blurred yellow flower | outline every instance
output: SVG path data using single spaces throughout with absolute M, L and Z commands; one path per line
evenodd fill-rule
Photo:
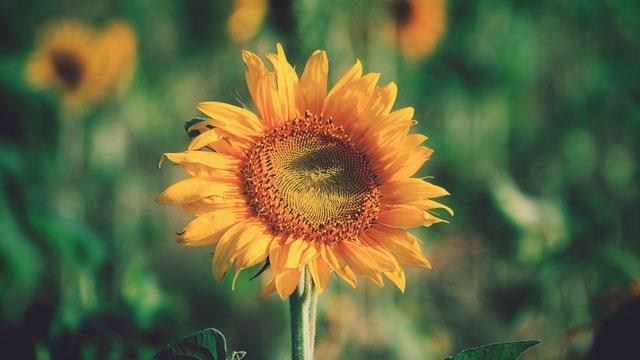
M 45 28 L 27 65 L 26 74 L 28 81 L 36 88 L 53 87 L 62 94 L 64 105 L 69 108 L 74 109 L 98 100 L 112 92 L 123 91 L 128 85 L 135 66 L 137 51 L 136 39 L 132 29 L 125 23 L 112 23 L 102 34 L 81 23 L 70 21 L 66 21 Z
M 300 78 L 287 60 L 282 47 L 278 43 L 277 53 L 266 55 L 274 69 L 268 69 L 259 57 L 248 51 L 243 52 L 248 89 L 260 115 L 244 108 L 220 102 L 202 102 L 196 107 L 210 118 L 190 126 L 189 131 L 199 133 L 184 152 L 163 154 L 167 159 L 182 166 L 192 176 L 167 188 L 156 200 L 160 204 L 180 205 L 197 217 L 176 235 L 176 240 L 187 245 L 217 245 L 212 264 L 215 278 L 221 281 L 235 262 L 235 280 L 241 270 L 268 260 L 272 270 L 272 278 L 263 290 L 261 296 L 277 291 L 284 300 L 296 287 L 302 271 L 308 269 L 317 288 L 322 291 L 327 287 L 331 270 L 352 286 L 356 287 L 356 275 L 363 275 L 383 287 L 383 274 L 404 292 L 405 276 L 402 266 L 430 268 L 430 263 L 422 254 L 418 239 L 405 229 L 442 222 L 431 210 L 439 208 L 452 212 L 449 208 L 430 199 L 449 194 L 446 190 L 419 178 L 412 178 L 431 154 L 431 149 L 422 145 L 427 136 L 408 133 L 415 123 L 412 107 L 391 111 L 398 91 L 394 82 L 377 88 L 380 73 L 362 74 L 362 65 L 358 60 L 327 93 L 328 60 L 325 51 L 315 51 L 309 59 Z
M 399 48 L 405 58 L 412 60 L 417 60 L 431 54 L 443 35 L 446 24 L 446 5 L 444 0 L 393 0 L 392 5 L 393 14 L 395 25 L 395 31 Z
M 227 21 L 227 31 L 229 36 L 232 41 L 241 43 L 249 40 L 254 37 L 259 30 L 262 24 L 267 11 L 267 0 L 234 0 L 234 9 Z

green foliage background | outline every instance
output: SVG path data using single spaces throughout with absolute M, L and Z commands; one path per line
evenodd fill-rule
M 450 225 L 440 224 L 420 232 L 433 271 L 408 270 L 407 294 L 402 295 L 389 284 L 382 290 L 363 280 L 356 291 L 336 280 L 320 301 L 317 353 L 321 359 L 415 359 L 443 357 L 465 348 L 498 341 L 532 338 L 543 340 L 525 359 L 580 358 L 588 352 L 594 328 L 632 291 L 640 275 L 639 140 L 640 126 L 640 6 L 637 1 L 463 1 L 449 0 L 447 33 L 433 55 L 416 63 L 407 62 L 379 36 L 380 21 L 389 7 L 387 1 L 292 1 L 277 1 L 256 38 L 242 45 L 229 43 L 224 25 L 232 7 L 227 1 L 42 1 L 3 1 L 0 10 L 0 294 L 0 344 L 23 358 L 148 358 L 169 341 L 202 328 L 216 327 L 225 333 L 231 349 L 247 350 L 250 359 L 274 359 L 287 357 L 289 340 L 287 306 L 275 296 L 256 302 L 261 280 L 247 281 L 251 272 L 241 275 L 235 291 L 214 281 L 210 273 L 210 248 L 186 248 L 173 243 L 170 235 L 189 219 L 180 209 L 156 206 L 152 200 L 167 185 L 185 176 L 175 167 L 156 168 L 161 152 L 183 150 L 187 141 L 181 124 L 196 114 L 194 104 L 203 100 L 248 101 L 240 52 L 244 47 L 262 55 L 281 41 L 298 70 L 313 49 L 326 49 L 330 57 L 330 77 L 333 82 L 358 56 L 368 71 L 382 72 L 382 82 L 397 81 L 399 89 L 398 106 L 415 106 L 418 130 L 430 136 L 428 144 L 437 151 L 422 171 L 454 194 L 444 201 L 457 212 Z M 138 37 L 139 60 L 134 81 L 125 96 L 98 104 L 77 119 L 63 116 L 54 93 L 33 91 L 24 80 L 24 66 L 41 25 L 70 17 L 99 26 L 117 18 L 130 22 Z

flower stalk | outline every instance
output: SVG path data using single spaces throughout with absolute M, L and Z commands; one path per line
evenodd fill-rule
M 292 360 L 312 360 L 314 356 L 316 314 L 318 293 L 313 284 L 310 273 L 303 269 L 296 290 L 289 296 L 291 325 L 291 333 L 292 355 Z

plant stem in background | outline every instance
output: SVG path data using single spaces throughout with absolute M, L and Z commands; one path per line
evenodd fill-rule
M 314 288 L 309 271 L 303 270 L 297 288 L 289 297 L 290 306 L 291 324 L 292 356 L 292 360 L 309 360 L 313 359 L 315 335 L 316 311 L 318 294 Z

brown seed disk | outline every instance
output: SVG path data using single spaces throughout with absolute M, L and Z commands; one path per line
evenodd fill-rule
M 65 88 L 69 90 L 74 90 L 80 85 L 84 70 L 80 60 L 75 54 L 63 52 L 55 52 L 52 54 L 53 64 L 53 68 L 56 74 Z
M 369 227 L 378 217 L 381 193 L 377 186 L 375 177 L 365 156 L 356 149 L 342 127 L 337 126 L 329 119 L 323 119 L 307 112 L 303 118 L 294 118 L 282 126 L 269 132 L 258 141 L 248 153 L 243 169 L 245 188 L 250 204 L 260 217 L 264 218 L 276 233 L 283 232 L 309 240 L 336 241 L 355 238 L 363 230 Z

